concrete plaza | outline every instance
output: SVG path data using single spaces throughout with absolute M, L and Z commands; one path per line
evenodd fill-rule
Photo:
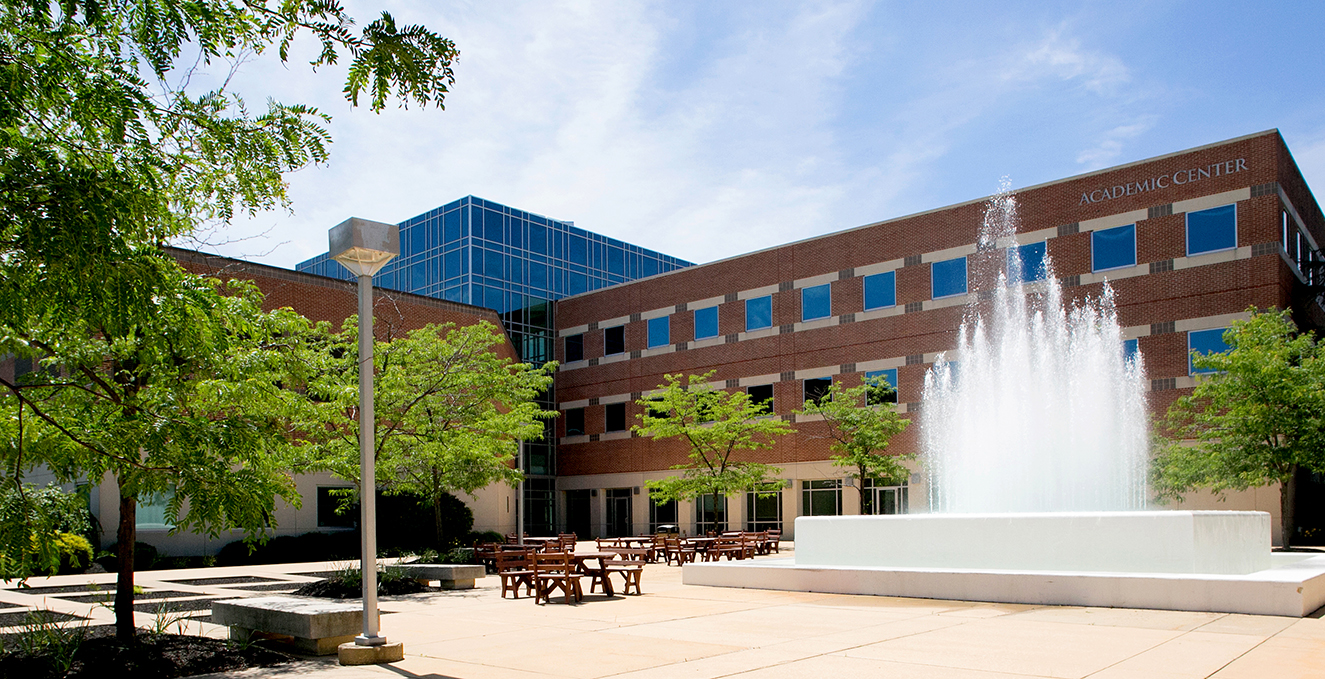
M 681 569 L 658 564 L 645 568 L 642 596 L 612 597 L 586 593 L 584 603 L 535 605 L 531 599 L 502 600 L 496 576 L 480 579 L 478 589 L 386 598 L 381 602 L 383 632 L 390 640 L 405 642 L 406 660 L 383 666 L 340 667 L 333 658 L 308 659 L 280 667 L 214 675 L 228 677 L 360 679 L 401 677 L 456 678 L 727 677 L 760 678 L 843 676 L 973 679 L 1048 677 L 1107 679 L 1150 679 L 1325 676 L 1325 620 L 1210 613 L 1020 605 L 702 587 L 681 585 Z M 148 590 L 172 590 L 201 596 L 268 595 L 280 585 L 267 583 L 262 591 L 238 591 L 236 584 L 181 585 L 183 579 L 255 576 L 275 581 L 309 581 L 305 573 L 327 570 L 329 563 L 143 572 L 138 580 Z M 109 621 L 109 611 L 50 598 L 45 607 L 91 616 L 93 625 Z M 102 574 L 33 580 L 33 587 L 114 580 Z M 226 630 L 206 622 L 189 622 L 190 630 L 220 637 Z M 0 602 L 18 602 L 31 595 L 0 589 Z M 140 626 L 151 626 L 152 615 L 142 612 Z

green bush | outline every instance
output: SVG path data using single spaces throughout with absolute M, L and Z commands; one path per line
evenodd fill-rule
M 500 533 L 493 531 L 485 531 L 481 532 L 470 532 L 465 539 L 465 543 L 470 546 L 476 546 L 483 543 L 501 543 L 505 541 L 505 537 Z
M 216 556 L 216 566 L 227 566 L 337 560 L 353 560 L 359 558 L 359 535 L 357 531 L 346 531 L 334 533 L 307 533 L 295 536 L 279 536 L 268 540 L 264 543 L 247 543 L 243 541 L 230 542 Z
M 94 553 L 91 543 L 83 536 L 71 533 L 58 533 L 56 540 L 56 546 L 59 552 L 60 560 L 59 574 L 69 574 L 80 573 L 87 569 L 92 563 Z

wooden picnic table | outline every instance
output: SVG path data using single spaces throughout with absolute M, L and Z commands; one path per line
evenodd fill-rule
M 617 554 L 613 552 L 575 552 L 571 554 L 571 558 L 576 564 L 579 571 L 584 574 L 600 578 L 603 584 L 604 594 L 609 597 L 614 595 L 614 590 L 607 571 L 608 562 L 617 558 Z M 597 566 L 591 566 L 585 561 L 598 560 Z

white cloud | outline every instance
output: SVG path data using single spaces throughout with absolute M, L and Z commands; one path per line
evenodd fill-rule
M 1118 126 L 1104 133 L 1102 138 L 1092 147 L 1081 151 L 1076 158 L 1077 163 L 1085 165 L 1089 169 L 1095 169 L 1105 167 L 1116 161 L 1122 152 L 1126 141 L 1133 139 L 1150 130 L 1156 122 L 1154 117 L 1148 117 L 1137 122 Z

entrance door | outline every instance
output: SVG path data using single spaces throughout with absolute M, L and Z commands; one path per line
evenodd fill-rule
M 580 540 L 592 539 L 592 534 L 590 489 L 566 491 L 566 531 L 575 533 Z
M 606 489 L 606 537 L 623 537 L 632 535 L 631 505 L 632 501 L 632 489 L 628 488 Z

